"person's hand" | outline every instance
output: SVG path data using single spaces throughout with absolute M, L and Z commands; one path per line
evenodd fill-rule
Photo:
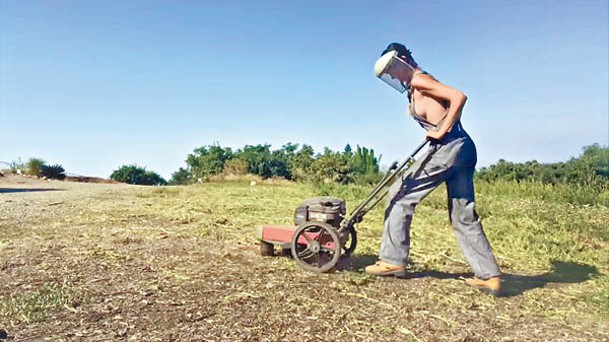
M 426 136 L 427 140 L 441 140 L 446 134 L 446 132 L 432 130 L 428 130 Z

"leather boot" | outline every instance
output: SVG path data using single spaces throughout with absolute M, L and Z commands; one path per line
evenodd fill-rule
M 470 278 L 465 280 L 466 285 L 476 288 L 483 292 L 490 294 L 497 297 L 501 295 L 501 279 L 498 275 L 497 277 L 493 277 L 488 279 Z
M 365 273 L 367 274 L 379 276 L 394 276 L 401 277 L 405 276 L 406 272 L 405 266 L 399 266 L 387 263 L 379 260 L 374 265 L 370 265 L 365 268 Z

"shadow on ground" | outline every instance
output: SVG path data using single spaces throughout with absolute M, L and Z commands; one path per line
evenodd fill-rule
M 553 260 L 551 263 L 551 271 L 542 274 L 534 275 L 521 275 L 506 273 L 502 273 L 502 297 L 508 297 L 517 296 L 529 290 L 537 288 L 543 288 L 550 284 L 569 284 L 585 282 L 599 275 L 597 267 L 595 266 L 572 262 L 568 262 Z M 425 267 L 416 265 L 410 269 L 407 279 L 430 277 L 440 279 L 461 279 L 467 277 L 471 277 L 472 273 L 455 273 L 432 270 L 427 270 Z M 337 270 L 346 271 L 363 271 L 365 266 L 373 264 L 378 260 L 378 256 L 366 255 L 361 256 L 354 256 L 340 261 L 336 268 Z
M 0 194 L 3 193 L 11 193 L 30 192 L 34 192 L 53 191 L 65 191 L 62 189 L 58 189 L 38 188 L 0 188 Z
M 600 275 L 596 266 L 589 265 L 571 262 L 557 261 L 551 261 L 552 271 L 538 275 L 517 275 L 507 273 L 503 275 L 503 280 L 502 289 L 503 296 L 513 296 L 521 294 L 526 291 L 537 288 L 542 288 L 549 284 L 558 284 L 581 283 Z

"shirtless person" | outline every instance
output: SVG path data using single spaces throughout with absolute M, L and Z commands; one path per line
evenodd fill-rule
M 432 191 L 445 181 L 448 193 L 449 216 L 461 249 L 476 278 L 467 279 L 466 284 L 497 296 L 501 290 L 500 271 L 475 209 L 473 177 L 477 158 L 475 145 L 460 123 L 463 108 L 467 98 L 462 92 L 440 82 L 419 67 L 413 58 L 410 51 L 402 44 L 392 43 L 383 52 L 381 58 L 375 63 L 375 72 L 377 76 L 400 92 L 408 94 L 410 115 L 427 131 L 426 135 L 431 147 L 424 153 L 412 167 L 414 173 L 403 179 L 399 179 L 389 189 L 389 203 L 385 212 L 384 230 L 381 244 L 379 260 L 376 264 L 365 267 L 365 273 L 379 276 L 404 274 L 410 247 L 410 226 L 416 205 Z

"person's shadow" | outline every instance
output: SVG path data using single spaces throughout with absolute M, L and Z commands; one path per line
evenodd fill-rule
M 597 267 L 580 263 L 551 260 L 551 271 L 542 274 L 534 275 L 521 275 L 506 273 L 502 273 L 502 286 L 501 297 L 510 297 L 522 294 L 526 291 L 537 288 L 542 288 L 549 284 L 559 284 L 580 283 L 594 278 L 599 275 Z M 361 271 L 366 266 L 374 263 L 379 257 L 368 255 L 361 256 L 353 256 L 340 262 L 335 269 L 339 270 Z M 405 278 L 421 278 L 430 277 L 440 279 L 461 279 L 467 277 L 471 277 L 472 273 L 452 273 L 433 270 L 428 270 L 416 271 L 416 269 L 408 273 Z
M 507 297 L 521 294 L 526 291 L 536 288 L 542 288 L 549 284 L 557 284 L 580 283 L 597 277 L 599 273 L 596 266 L 572 262 L 552 260 L 551 265 L 552 271 L 538 275 L 527 275 L 503 274 L 502 289 L 502 295 Z

